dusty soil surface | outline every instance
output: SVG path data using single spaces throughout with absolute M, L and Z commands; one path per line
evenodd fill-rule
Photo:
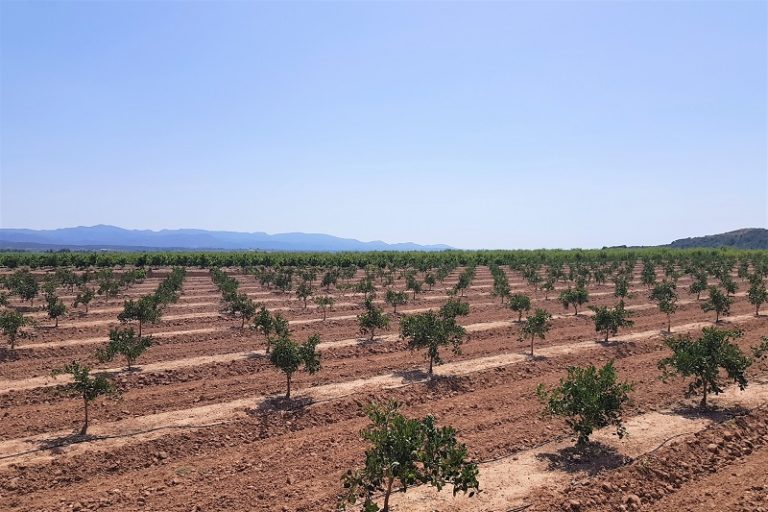
M 140 358 L 134 371 L 125 371 L 120 360 L 100 364 L 94 354 L 116 322 L 123 298 L 92 304 L 89 314 L 70 312 L 57 328 L 40 312 L 32 311 L 40 323 L 14 352 L 0 352 L 0 509 L 27 511 L 70 510 L 333 511 L 342 472 L 362 462 L 365 447 L 357 434 L 367 424 L 358 404 L 393 399 L 403 402 L 406 415 L 435 415 L 440 423 L 453 425 L 481 465 L 481 496 L 473 500 L 418 488 L 397 500 L 394 510 L 507 510 L 530 504 L 529 510 L 700 510 L 704 503 L 714 504 L 705 510 L 761 510 L 768 491 L 765 470 L 768 417 L 762 405 L 768 402 L 768 366 L 758 363 L 749 370 L 753 385 L 743 393 L 732 387 L 712 400 L 717 409 L 703 416 L 692 410 L 684 381 L 660 382 L 657 361 L 669 353 L 663 342 L 667 319 L 648 299 L 638 282 L 629 306 L 636 324 L 605 343 L 600 342 L 586 308 L 577 316 L 525 284 L 519 274 L 507 270 L 512 289 L 533 295 L 535 303 L 555 314 L 550 334 L 535 343 L 536 358 L 527 357 L 528 343 L 520 342 L 516 314 L 489 294 L 492 282 L 489 271 L 482 267 L 464 299 L 470 303 L 471 314 L 460 319 L 470 334 L 459 355 L 446 350 L 435 381 L 426 379 L 424 354 L 411 352 L 397 335 L 400 314 L 441 306 L 457 273 L 392 313 L 389 327 L 369 342 L 359 335 L 355 316 L 362 310 L 358 294 L 331 291 L 337 302 L 325 321 L 312 303 L 305 309 L 296 296 L 262 288 L 253 278 L 233 273 L 249 296 L 288 317 L 296 339 L 319 333 L 322 370 L 315 375 L 295 374 L 293 401 L 280 400 L 286 381 L 265 358 L 263 337 L 220 312 L 220 295 L 207 275 L 187 276 L 179 302 L 168 307 L 159 323 L 143 327 L 154 336 L 154 345 Z M 626 419 L 631 436 L 622 442 L 599 432 L 600 449 L 587 458 L 570 452 L 571 436 L 563 422 L 543 417 L 535 392 L 537 384 L 555 385 L 570 365 L 598 364 L 614 359 L 621 378 L 635 385 Z M 53 379 L 50 372 L 76 358 L 113 375 L 121 391 L 120 399 L 98 399 L 91 408 L 92 424 L 88 438 L 75 435 L 82 418 L 81 400 L 64 395 L 64 378 Z M 746 350 L 768 334 L 768 317 L 757 317 L 741 292 L 722 325 L 745 330 L 738 344 Z M 672 317 L 673 333 L 698 332 L 713 320 L 685 290 L 688 284 L 680 280 L 680 307 Z M 615 304 L 612 285 L 592 285 L 590 305 Z M 161 280 L 158 274 L 126 290 L 127 298 L 151 293 Z

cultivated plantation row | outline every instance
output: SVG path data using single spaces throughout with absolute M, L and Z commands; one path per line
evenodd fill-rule
M 301 253 L 1 254 L 0 328 L 5 346 L 0 353 L 0 508 L 11 510 L 361 510 L 368 511 L 657 510 L 768 510 L 768 480 L 756 467 L 768 463 L 768 324 L 760 309 L 767 301 L 768 255 L 759 251 L 578 251 L 305 254 Z

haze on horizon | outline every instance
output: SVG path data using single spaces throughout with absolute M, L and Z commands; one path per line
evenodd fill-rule
M 764 2 L 225 2 L 6 2 L 0 2 L 0 227 L 41 229 L 101 224 L 144 229 L 200 228 L 214 230 L 323 233 L 367 241 L 442 243 L 461 248 L 595 247 L 624 244 L 655 245 L 686 237 L 768 225 L 768 5 Z

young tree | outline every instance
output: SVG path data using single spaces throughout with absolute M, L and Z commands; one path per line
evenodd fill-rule
M 118 314 L 118 319 L 122 324 L 130 321 L 134 321 L 138 322 L 138 335 L 142 336 L 142 326 L 146 323 L 156 323 L 161 318 L 161 311 L 157 300 L 154 295 L 146 295 L 137 300 L 129 299 L 124 302 L 124 308 L 122 312 Z
M 320 370 L 320 362 L 319 355 L 316 351 L 316 347 L 320 341 L 319 335 L 313 335 L 303 344 L 299 344 L 287 337 L 281 337 L 275 342 L 274 347 L 270 355 L 270 362 L 286 375 L 286 380 L 287 388 L 285 398 L 291 399 L 291 380 L 294 373 L 303 365 L 306 372 L 313 374 Z
M 15 350 L 15 345 L 18 338 L 26 336 L 20 328 L 31 324 L 31 320 L 20 313 L 16 311 L 9 310 L 0 311 L 0 330 L 8 339 L 10 350 Z
M 60 369 L 54 370 L 52 375 L 70 374 L 72 377 L 72 382 L 65 387 L 70 393 L 79 395 L 82 397 L 84 405 L 84 422 L 79 435 L 86 435 L 89 424 L 89 404 L 99 396 L 115 394 L 117 390 L 112 383 L 103 375 L 99 374 L 91 377 L 89 368 L 81 365 L 76 361 L 73 362 Z
M 738 289 L 738 287 L 729 274 L 724 274 L 720 279 L 721 286 L 722 286 L 728 296 L 735 294 Z
M 313 290 L 311 284 L 307 281 L 303 281 L 296 287 L 296 297 L 303 301 L 303 308 L 306 309 L 308 300 L 313 294 Z
M 413 300 L 415 300 L 418 293 L 422 293 L 422 283 L 416 279 L 415 275 L 409 273 L 406 277 L 406 290 L 409 290 L 413 292 Z
M 133 329 L 129 327 L 126 329 L 110 329 L 109 341 L 106 347 L 97 351 L 97 357 L 100 362 L 105 362 L 110 361 L 118 354 L 123 356 L 126 360 L 128 371 L 132 370 L 134 362 L 152 345 L 152 338 L 149 336 L 137 336 Z
M 494 277 L 494 281 L 492 294 L 500 299 L 501 304 L 505 303 L 504 302 L 505 298 L 510 297 L 511 292 L 507 277 L 502 271 Z
M 655 284 L 656 280 L 656 273 L 654 264 L 650 260 L 646 260 L 644 264 L 643 268 L 641 272 L 641 282 L 649 289 Z
M 533 315 L 527 316 L 526 320 L 521 327 L 521 336 L 520 341 L 524 341 L 526 339 L 530 339 L 530 355 L 534 356 L 534 342 L 537 337 L 544 340 L 551 327 L 551 321 L 552 315 L 543 309 L 536 308 Z
M 589 301 L 589 296 L 586 289 L 578 286 L 575 289 L 569 286 L 568 289 L 560 293 L 560 301 L 566 310 L 572 305 L 575 311 L 574 316 L 578 315 L 578 308 Z
M 688 290 L 690 294 L 695 294 L 697 301 L 700 300 L 701 293 L 707 290 L 708 286 L 706 273 L 700 272 L 693 276 L 693 280 Z
M 358 323 L 360 327 L 360 331 L 362 335 L 370 334 L 370 341 L 374 341 L 375 331 L 378 329 L 386 329 L 389 324 L 389 316 L 385 313 L 373 303 L 371 299 L 367 299 L 364 304 L 365 311 L 357 316 Z
M 759 316 L 759 312 L 761 305 L 768 301 L 768 291 L 762 278 L 758 276 L 753 276 L 750 282 L 750 286 L 747 293 L 748 300 L 755 308 L 755 316 Z
M 616 297 L 623 301 L 624 299 L 630 298 L 630 294 L 629 289 L 630 285 L 628 277 L 624 274 L 621 274 L 614 279 L 615 288 L 614 295 Z
M 458 277 L 457 283 L 454 287 L 454 292 L 458 293 L 460 297 L 463 297 L 465 292 L 469 287 L 472 281 L 473 275 L 465 271 L 461 273 Z
M 39 289 L 39 284 L 30 271 L 26 269 L 18 270 L 9 276 L 6 281 L 6 284 L 11 293 L 19 296 L 24 301 L 29 301 L 32 306 L 34 302 L 34 298 L 38 295 Z
M 466 337 L 466 330 L 456 322 L 456 316 L 460 314 L 465 315 L 469 312 L 468 304 L 453 300 L 450 305 L 444 305 L 439 312 L 431 311 L 405 316 L 400 323 L 400 337 L 408 340 L 408 349 L 413 350 L 426 349 L 426 357 L 429 362 L 428 371 L 429 379 L 433 377 L 433 364 L 443 364 L 438 351 L 441 346 L 452 345 L 454 354 L 459 354 L 461 345 Z
M 451 427 L 438 428 L 434 417 L 428 416 L 420 420 L 406 418 L 398 410 L 399 404 L 392 402 L 386 405 L 370 404 L 365 410 L 372 424 L 360 433 L 362 438 L 371 444 L 365 455 L 365 464 L 363 468 L 348 471 L 343 478 L 344 493 L 339 497 L 338 510 L 345 511 L 348 504 L 355 505 L 361 499 L 364 512 L 390 512 L 389 500 L 393 490 L 405 493 L 409 487 L 425 484 L 441 489 L 448 484 L 453 485 L 453 495 L 463 492 L 473 496 L 479 489 L 477 464 L 469 461 L 467 447 L 457 441 L 455 430 Z M 381 506 L 377 503 L 379 494 L 384 501 Z
M 393 313 L 397 315 L 397 309 L 398 305 L 403 305 L 407 303 L 407 295 L 405 292 L 388 289 L 385 298 L 385 302 L 393 307 Z
M 322 316 L 324 322 L 327 317 L 327 309 L 332 308 L 336 301 L 330 296 L 319 296 L 314 299 L 315 304 L 322 310 L 323 318 Z
M 249 321 L 256 314 L 257 306 L 251 298 L 245 293 L 235 293 L 231 295 L 228 295 L 225 304 L 225 313 L 235 318 L 240 317 L 241 321 L 240 329 L 243 330 L 245 326 L 246 321 Z
M 721 315 L 728 315 L 730 312 L 730 308 L 732 304 L 733 300 L 714 286 L 710 286 L 708 289 L 709 293 L 709 297 L 707 301 L 701 304 L 702 310 L 706 312 L 715 311 L 716 314 L 715 323 L 719 323 Z
M 677 305 L 678 297 L 676 289 L 676 284 L 670 281 L 664 281 L 656 285 L 655 285 L 649 296 L 650 300 L 656 303 L 660 311 L 667 315 L 668 323 L 667 332 L 671 332 L 671 316 L 677 309 Z
M 269 354 L 274 340 L 279 338 L 288 337 L 289 333 L 289 322 L 278 312 L 273 315 L 262 305 L 260 309 L 255 315 L 252 327 L 264 335 L 266 344 L 266 353 Z
M 604 341 L 608 342 L 609 336 L 616 335 L 621 328 L 630 327 L 635 323 L 629 319 L 632 315 L 632 312 L 626 309 L 623 302 L 619 302 L 613 309 L 606 306 L 590 307 L 594 314 L 592 318 L 595 324 L 595 331 L 604 334 Z
M 615 426 L 617 435 L 621 438 L 626 434 L 621 415 L 624 404 L 629 400 L 628 393 L 633 389 L 630 383 L 618 383 L 614 363 L 610 362 L 598 369 L 593 364 L 586 367 L 569 367 L 567 378 L 561 380 L 559 385 L 547 391 L 541 383 L 537 389 L 537 395 L 545 407 L 545 412 L 550 415 L 565 417 L 568 425 L 577 436 L 577 446 L 585 446 L 594 430 L 611 425 Z
M 73 308 L 78 308 L 79 305 L 84 305 L 86 314 L 87 314 L 89 310 L 89 306 L 90 302 L 94 299 L 95 295 L 95 290 L 84 285 L 79 288 L 76 296 L 73 303 Z
M 518 323 L 522 321 L 522 316 L 524 312 L 528 312 L 531 307 L 531 298 L 525 294 L 521 293 L 510 295 L 507 307 L 518 314 Z
M 544 300 L 547 301 L 549 300 L 549 293 L 555 290 L 556 279 L 552 277 L 547 277 L 542 284 L 540 289 L 544 291 Z
M 427 273 L 424 279 L 424 283 L 428 286 L 428 291 L 432 291 L 434 286 L 436 283 L 436 278 L 434 274 L 430 272 L 428 273 Z
M 741 390 L 745 389 L 747 382 L 745 373 L 751 362 L 731 340 L 741 337 L 742 333 L 736 330 L 725 330 L 706 326 L 697 340 L 687 335 L 666 340 L 666 344 L 673 352 L 673 356 L 662 359 L 658 364 L 663 373 L 663 380 L 675 374 L 694 378 L 687 391 L 688 396 L 695 394 L 698 390 L 702 390 L 701 408 L 707 408 L 707 397 L 709 392 L 717 394 L 723 392 L 719 369 L 724 369 L 729 379 L 737 383 Z
M 58 327 L 59 322 L 59 318 L 66 313 L 66 307 L 60 299 L 54 295 L 46 295 L 46 310 L 49 318 L 55 320 L 55 327 Z

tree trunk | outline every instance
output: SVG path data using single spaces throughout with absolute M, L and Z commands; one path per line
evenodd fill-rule
M 429 360 L 428 374 L 430 381 L 433 377 L 433 361 L 434 359 L 432 355 L 431 354 Z
M 58 315 L 55 319 L 55 327 L 57 328 L 59 324 L 59 319 Z
M 756 305 L 756 309 L 755 316 L 758 317 L 759 317 L 759 314 L 760 304 L 758 304 Z
M 287 386 L 286 399 L 290 399 L 291 397 L 291 374 L 286 374 L 287 380 Z
M 326 320 L 327 312 L 325 308 L 323 308 L 323 321 L 325 321 Z
M 530 354 L 532 358 L 534 355 L 534 340 L 535 336 L 533 335 L 531 335 L 530 350 Z
M 701 401 L 700 404 L 701 409 L 706 409 L 707 407 L 707 383 L 705 380 L 703 383 L 703 396 Z
M 668 327 L 667 332 L 670 333 L 671 333 L 671 314 L 668 314 Z
M 522 311 L 519 311 L 518 322 L 519 323 L 521 322 L 522 318 Z
M 89 406 L 87 398 L 83 397 L 84 403 L 84 422 L 80 432 L 80 435 L 86 435 L 89 424 Z
M 385 492 L 383 507 L 381 512 L 389 512 L 389 500 L 391 493 L 394 480 L 394 475 L 390 475 L 388 481 L 387 488 Z
M 142 321 L 139 321 L 138 324 L 138 336 L 141 337 L 142 333 Z
M 611 334 L 607 331 L 606 330 L 605 335 L 604 342 L 607 343 L 609 339 L 609 334 Z

